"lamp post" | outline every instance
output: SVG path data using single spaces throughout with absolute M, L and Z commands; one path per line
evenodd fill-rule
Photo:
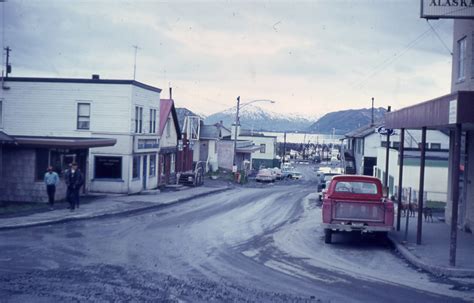
M 262 102 L 267 102 L 274 103 L 276 102 L 272 100 L 262 99 L 254 100 L 244 103 L 241 106 L 240 100 L 240 96 L 238 96 L 237 99 L 236 115 L 235 120 L 234 141 L 233 163 L 233 172 L 236 172 L 237 166 L 237 160 L 236 162 L 237 157 L 237 153 L 236 151 L 237 147 L 238 127 L 240 123 L 239 122 L 239 117 L 240 109 L 244 107 L 253 103 Z

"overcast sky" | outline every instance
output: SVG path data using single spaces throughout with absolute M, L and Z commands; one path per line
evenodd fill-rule
M 278 112 L 296 112 L 308 115 L 321 115 L 330 111 L 354 108 L 370 107 L 370 98 L 374 96 L 376 106 L 399 108 L 450 93 L 451 56 L 424 19 L 419 18 L 420 2 L 413 0 L 400 1 L 366 0 L 342 1 L 331 0 L 302 2 L 286 1 L 213 1 L 160 3 L 156 1 L 68 1 L 52 0 L 32 1 L 7 0 L 3 5 L 4 25 L 2 44 L 11 48 L 12 76 L 89 78 L 93 74 L 99 74 L 102 79 L 133 79 L 134 45 L 138 45 L 136 79 L 141 82 L 162 88 L 162 97 L 168 97 L 169 82 L 173 88 L 173 96 L 178 107 L 186 107 L 199 113 L 209 114 L 235 105 L 238 94 L 243 102 L 258 99 L 269 99 L 278 101 L 274 104 L 261 103 L 262 107 Z M 452 20 L 429 21 L 450 50 L 452 47 Z

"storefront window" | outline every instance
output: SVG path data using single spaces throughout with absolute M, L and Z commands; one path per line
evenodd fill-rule
M 140 177 L 140 156 L 134 156 L 133 159 L 132 177 L 134 179 L 139 179 Z
M 43 180 L 45 172 L 46 172 L 47 168 L 49 165 L 49 150 L 47 149 L 37 149 L 36 152 L 36 168 L 35 166 L 36 172 L 36 180 L 38 181 Z
M 156 155 L 150 155 L 149 172 L 149 176 L 153 177 L 156 176 Z
M 95 156 L 95 163 L 94 178 L 99 179 L 122 179 L 122 157 L 115 157 Z

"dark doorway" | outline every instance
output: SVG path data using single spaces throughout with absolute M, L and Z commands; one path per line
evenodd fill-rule
M 377 158 L 375 157 L 364 157 L 364 164 L 363 171 L 363 175 L 372 176 L 374 175 L 374 167 L 377 163 Z

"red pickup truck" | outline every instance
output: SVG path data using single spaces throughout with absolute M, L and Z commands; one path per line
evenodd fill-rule
M 324 196 L 322 209 L 323 225 L 325 236 L 325 243 L 331 243 L 333 232 L 376 232 L 384 234 L 393 229 L 394 213 L 393 203 L 383 196 L 382 184 L 379 179 L 373 177 L 354 175 L 340 175 L 333 178 Z

